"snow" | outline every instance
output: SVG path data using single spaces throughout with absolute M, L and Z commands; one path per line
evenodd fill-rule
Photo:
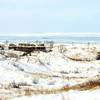
M 56 89 L 61 88 L 66 85 L 71 86 L 81 83 L 87 80 L 87 78 L 91 78 L 95 76 L 100 74 L 100 60 L 96 60 L 97 53 L 100 49 L 98 46 L 97 46 L 94 51 L 94 46 L 89 49 L 88 49 L 86 45 L 79 45 L 75 46 L 69 45 L 64 45 L 64 50 L 66 51 L 61 53 L 58 48 L 59 45 L 57 44 L 53 49 L 53 51 L 51 52 L 35 52 L 31 54 L 33 55 L 21 56 L 19 56 L 23 54 L 23 52 L 19 52 L 12 50 L 8 50 L 0 51 L 0 85 L 6 86 L 14 82 L 17 84 L 18 83 L 27 83 L 27 84 L 32 86 L 36 89 L 40 88 L 49 89 Z M 76 91 L 72 90 L 70 91 L 57 94 L 43 94 L 39 95 L 32 94 L 34 95 L 28 96 L 22 95 L 22 97 L 16 97 L 16 94 L 15 97 L 11 99 L 14 100 L 36 100 L 34 99 L 41 100 L 99 100 L 100 90 L 98 89 L 90 91 Z M 69 59 L 69 57 L 74 57 L 76 56 L 82 59 L 84 61 L 77 61 Z M 91 61 L 86 61 L 83 59 L 89 59 Z M 18 56 L 13 56 L 16 54 Z M 83 79 L 79 78 L 82 77 L 83 77 Z M 75 77 L 75 79 L 73 78 L 71 77 Z
M 23 97 L 15 98 L 10 100 L 100 100 L 100 90 L 90 91 L 81 91 L 83 92 L 77 91 L 71 91 L 73 90 L 70 91 L 66 93 L 57 94 L 45 95 L 34 95 L 30 97 L 25 96 Z

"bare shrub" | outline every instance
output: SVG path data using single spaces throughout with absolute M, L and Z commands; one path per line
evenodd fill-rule
M 16 84 L 14 80 L 13 82 L 9 84 L 9 87 L 14 88 L 19 88 L 19 84 Z
M 38 84 L 38 82 L 39 80 L 35 78 L 33 81 L 33 84 Z
M 64 53 L 66 50 L 65 46 L 64 45 L 60 45 L 58 46 L 58 50 L 60 53 Z
M 31 96 L 32 94 L 32 90 L 29 88 L 28 88 L 24 90 L 25 94 L 25 96 Z
M 96 60 L 100 60 L 100 52 L 98 52 Z

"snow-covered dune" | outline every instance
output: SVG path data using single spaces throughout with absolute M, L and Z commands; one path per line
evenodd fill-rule
M 26 89 L 31 88 L 36 90 L 41 91 L 41 89 L 46 89 L 50 90 L 57 89 L 61 88 L 65 86 L 73 86 L 79 84 L 88 80 L 95 76 L 100 75 L 100 61 L 99 59 L 97 60 L 98 53 L 100 49 L 98 45 L 96 46 L 91 46 L 90 48 L 86 45 L 74 45 L 74 46 L 70 44 L 65 45 L 61 44 L 55 44 L 54 47 L 51 52 L 33 52 L 29 55 L 22 56 L 24 52 L 11 50 L 0 50 L 0 98 L 1 100 L 5 100 L 8 98 L 12 98 L 19 96 L 24 96 L 19 98 L 15 98 L 14 100 L 29 100 L 33 99 L 42 100 L 68 100 L 66 99 L 73 100 L 80 100 L 84 98 L 88 100 L 98 100 L 99 90 L 88 91 L 80 92 L 75 90 L 58 94 L 50 94 L 46 95 L 44 94 L 38 95 L 34 95 L 35 91 L 31 93 L 34 93 L 29 97 L 30 96 L 25 96 L 24 91 L 25 93 L 24 87 Z M 8 93 L 6 99 L 5 97 L 6 93 Z

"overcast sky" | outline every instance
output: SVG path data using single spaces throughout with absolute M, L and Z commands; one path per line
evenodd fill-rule
M 38 32 L 100 32 L 100 0 L 0 0 L 0 33 L 4 33 L 9 32 L 13 33 L 23 32 L 27 33 Z

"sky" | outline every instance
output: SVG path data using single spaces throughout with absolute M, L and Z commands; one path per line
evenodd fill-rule
M 36 33 L 45 32 L 54 33 L 61 32 L 65 33 L 70 32 L 79 32 L 79 34 L 82 32 L 100 32 L 100 0 L 0 0 L 0 33 L 11 33 L 20 34 L 21 32 L 24 33 L 32 33 L 32 34 Z M 100 34 L 100 33 L 98 33 L 96 34 Z

